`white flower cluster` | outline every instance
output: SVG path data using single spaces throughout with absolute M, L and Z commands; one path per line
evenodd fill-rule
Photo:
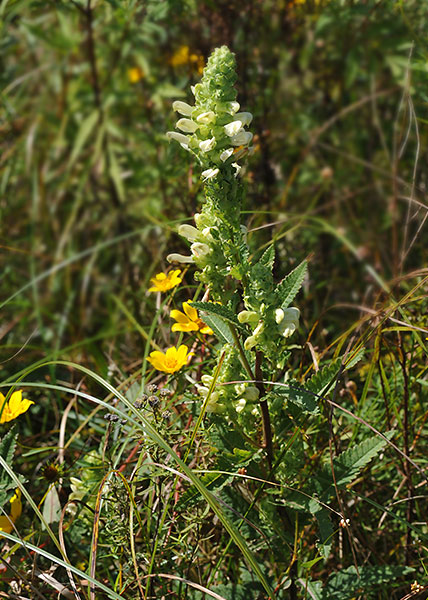
M 278 329 L 278 333 L 285 338 L 290 337 L 294 332 L 297 329 L 300 315 L 299 309 L 294 307 L 284 309 L 280 308 L 275 309 L 274 313 L 275 319 Z M 255 311 L 243 310 L 237 316 L 240 323 L 247 323 L 251 326 L 255 326 L 251 336 L 247 337 L 244 344 L 245 350 L 251 350 L 256 346 L 260 339 L 265 328 L 265 324 L 259 313 Z
M 244 128 L 251 123 L 253 116 L 248 112 L 238 112 L 240 107 L 238 102 L 217 103 L 215 112 L 211 110 L 207 111 L 202 107 L 192 106 L 182 101 L 174 101 L 173 110 L 184 116 L 177 121 L 176 126 L 181 132 L 170 131 L 166 134 L 168 139 L 178 141 L 183 148 L 196 154 L 202 165 L 209 167 L 202 172 L 202 177 L 205 181 L 217 176 L 223 164 L 231 164 L 235 170 L 236 177 L 241 169 L 237 162 L 245 153 L 251 153 L 252 149 L 249 145 L 254 135 Z M 195 92 L 196 86 L 191 89 Z
M 178 234 L 191 242 L 191 256 L 186 256 L 176 253 L 169 254 L 167 257 L 167 262 L 191 263 L 196 262 L 200 268 L 204 267 L 212 250 L 210 244 L 213 240 L 212 236 L 210 232 L 210 227 L 204 227 L 201 231 L 189 224 L 183 224 L 178 227 Z M 200 215 L 195 213 L 195 221 L 198 222 L 197 219 Z
M 244 411 L 247 405 L 251 405 L 257 401 L 259 397 L 259 391 L 256 386 L 246 383 L 241 383 L 234 386 L 235 391 L 237 395 L 235 409 L 238 414 Z M 211 392 L 206 408 L 207 412 L 219 413 L 224 412 L 226 408 L 222 401 L 221 387 Z M 212 375 L 204 374 L 201 379 L 203 385 L 196 385 L 198 392 L 204 399 L 208 396 L 210 388 L 214 379 Z

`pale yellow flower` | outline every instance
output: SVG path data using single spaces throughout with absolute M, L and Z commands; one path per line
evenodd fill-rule
M 4 515 L 0 515 L 0 531 L 3 531 L 7 533 L 12 533 L 13 525 L 22 513 L 21 492 L 19 489 L 16 489 L 14 496 L 10 500 L 10 505 L 11 503 L 9 518 Z
M 147 359 L 156 370 L 162 371 L 168 373 L 173 373 L 179 370 L 186 365 L 190 354 L 186 345 L 180 345 L 179 348 L 171 347 L 167 349 L 166 353 L 159 351 L 153 351 Z
M 157 274 L 155 277 L 150 279 L 150 281 L 153 285 L 149 288 L 148 292 L 164 292 L 169 290 L 180 284 L 182 282 L 182 278 L 179 277 L 181 270 L 177 269 L 166 274 L 162 272 Z
M 11 421 L 15 419 L 20 415 L 27 411 L 31 404 L 34 404 L 34 402 L 27 399 L 22 399 L 22 390 L 14 392 L 6 403 L 4 395 L 0 392 L 0 423 L 5 423 Z
M 178 310 L 171 310 L 171 317 L 178 322 L 172 325 L 172 331 L 174 332 L 178 331 L 183 332 L 199 331 L 203 334 L 213 334 L 212 329 L 204 323 L 199 317 L 197 310 L 188 303 L 192 300 L 188 300 L 187 302 L 183 302 L 182 305 L 184 313 Z

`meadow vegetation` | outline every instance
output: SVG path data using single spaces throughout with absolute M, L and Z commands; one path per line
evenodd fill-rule
M 427 242 L 428 6 L 419 0 L 183 0 L 10 0 L 0 3 L 1 38 L 0 279 L 0 598 L 97 600 L 208 599 L 420 600 L 428 597 L 427 457 L 428 453 L 428 246 Z

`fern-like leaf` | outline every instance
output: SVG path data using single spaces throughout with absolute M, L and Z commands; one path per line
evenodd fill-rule
M 244 329 L 243 325 L 239 322 L 235 314 L 230 309 L 223 305 L 218 303 L 194 301 L 190 303 L 196 309 L 222 318 L 222 319 L 231 323 L 236 327 L 240 329 Z
M 348 600 L 358 595 L 365 595 L 365 593 L 386 583 L 390 584 L 401 577 L 413 572 L 413 568 L 405 566 L 385 565 L 380 566 L 371 566 L 359 567 L 358 574 L 354 565 L 340 571 L 329 578 L 322 594 L 322 600 Z
M 309 380 L 305 382 L 305 388 L 314 393 L 319 395 L 326 394 L 334 385 L 336 381 L 336 377 L 339 372 L 341 364 L 341 359 L 339 358 L 334 360 L 328 365 L 322 368 L 319 372 L 312 376 Z
M 275 258 L 275 250 L 273 244 L 266 249 L 262 255 L 259 260 L 259 263 L 267 267 L 271 270 L 272 270 Z
M 304 280 L 307 269 L 307 262 L 304 261 L 287 275 L 279 284 L 277 288 L 277 294 L 280 300 L 282 309 L 284 309 L 288 307 L 298 292 Z

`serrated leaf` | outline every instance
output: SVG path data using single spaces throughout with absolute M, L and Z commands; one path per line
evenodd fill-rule
M 307 261 L 304 261 L 286 276 L 279 284 L 277 288 L 277 295 L 278 295 L 283 309 L 287 308 L 298 292 L 303 282 L 307 269 Z
M 15 426 L 13 426 L 0 441 L 0 456 L 11 466 L 16 446 L 17 434 Z M 0 480 L 3 478 L 4 472 L 0 472 Z
M 214 315 L 204 315 L 203 318 L 204 323 L 210 327 L 220 342 L 234 343 L 234 339 L 229 326 L 228 323 L 221 319 L 221 318 Z
M 16 447 L 17 434 L 15 426 L 13 426 L 0 441 L 0 455 L 11 468 Z M 0 472 L 0 506 L 3 506 L 11 498 L 11 490 L 16 489 L 16 484 L 3 468 Z M 24 478 L 20 475 L 18 475 L 19 481 L 24 481 Z
M 339 372 L 341 364 L 341 359 L 337 358 L 328 365 L 322 368 L 319 372 L 312 376 L 309 380 L 305 381 L 305 388 L 314 393 L 320 395 L 325 394 L 336 384 L 336 377 Z
M 272 270 L 275 258 L 275 250 L 273 244 L 266 249 L 262 255 L 259 260 L 260 263 Z
M 351 353 L 351 358 L 347 361 L 345 362 L 345 366 L 346 370 L 350 369 L 351 368 L 360 361 L 363 357 L 365 352 L 365 348 L 360 348 L 352 357 Z
M 275 393 L 284 396 L 305 412 L 316 414 L 319 412 L 318 399 L 314 394 L 300 386 L 298 382 L 295 382 L 295 386 L 292 381 L 289 387 L 284 387 L 276 388 Z
M 356 445 L 349 448 L 333 460 L 335 472 L 336 483 L 338 487 L 342 487 L 347 484 L 353 481 L 357 474 L 384 448 L 386 441 L 378 435 L 367 439 Z M 392 437 L 392 432 L 385 434 L 388 438 Z
M 206 313 L 213 314 L 231 323 L 236 327 L 240 329 L 244 329 L 242 325 L 238 320 L 234 312 L 222 304 L 210 302 L 205 302 L 193 301 L 189 303 L 193 306 L 193 307 Z
M 388 582 L 389 583 L 407 574 L 414 572 L 414 568 L 403 566 L 387 565 L 368 567 L 359 567 L 358 574 L 354 564 L 329 578 L 321 596 L 321 600 L 348 600 L 369 590 Z

